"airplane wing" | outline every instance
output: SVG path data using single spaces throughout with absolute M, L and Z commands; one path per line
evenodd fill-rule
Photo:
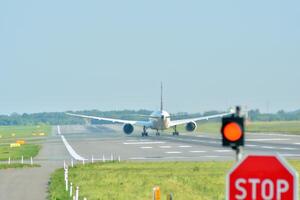
M 149 121 L 140 121 L 126 120 L 118 119 L 108 118 L 92 116 L 77 114 L 70 113 L 66 113 L 67 115 L 72 116 L 84 118 L 89 119 L 91 119 L 107 121 L 115 123 L 128 124 L 142 126 L 149 127 L 153 124 Z
M 195 122 L 205 120 L 216 118 L 222 117 L 228 115 L 233 114 L 233 112 L 230 112 L 226 113 L 218 114 L 214 115 L 201 117 L 195 118 L 184 119 L 171 121 L 170 124 L 171 127 L 174 126 L 182 124 L 185 124 L 191 122 Z

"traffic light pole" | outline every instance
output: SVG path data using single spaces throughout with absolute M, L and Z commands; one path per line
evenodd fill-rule
M 243 153 L 243 147 L 242 146 L 238 146 L 235 150 L 236 154 L 236 162 L 238 162 L 242 159 Z

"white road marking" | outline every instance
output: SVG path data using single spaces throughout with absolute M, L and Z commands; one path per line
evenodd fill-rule
M 244 146 L 249 147 L 255 147 L 259 145 L 254 145 L 248 144 Z
M 158 146 L 161 148 L 171 148 L 171 146 Z
M 182 148 L 191 148 L 193 146 L 185 145 L 183 145 L 178 147 Z
M 198 150 L 200 151 L 188 151 L 191 153 L 205 153 L 207 151 L 202 151 Z
M 212 155 L 208 155 L 210 156 L 205 156 L 203 157 L 210 158 L 216 158 L 221 157 L 223 156 Z
M 261 148 L 268 149 L 274 149 L 276 147 L 268 146 L 261 146 Z
M 279 155 L 287 157 L 299 157 L 300 155 L 300 154 L 279 154 Z
M 214 141 L 206 141 L 208 142 L 204 142 L 206 143 L 215 144 L 219 142 Z
M 67 141 L 63 135 L 61 135 L 61 138 L 66 148 L 71 156 L 76 160 L 81 160 L 79 161 L 88 160 L 84 158 L 75 152 L 75 151 Z
M 189 156 L 191 157 L 187 156 L 187 157 L 182 156 L 178 156 L 162 157 L 156 157 L 158 158 L 154 157 L 130 157 L 129 160 L 164 160 L 171 159 L 169 160 L 178 159 L 189 159 L 193 158 L 191 159 L 198 158 L 217 158 L 222 157 L 222 158 L 226 157 L 226 158 L 229 156 L 216 156 L 213 155 L 209 156 Z
M 216 152 L 232 152 L 232 150 L 213 150 Z
M 246 141 L 286 141 L 291 139 L 288 138 L 259 138 L 255 139 L 246 139 Z
M 171 152 L 166 152 L 164 153 L 171 154 L 179 154 L 183 152 L 175 151 L 169 151 Z
M 57 129 L 58 135 L 62 135 L 61 134 L 60 126 L 57 126 Z
M 123 142 L 123 144 L 129 145 L 133 145 L 148 144 L 164 144 L 165 142 L 160 141 L 156 141 L 154 142 Z
M 251 135 L 258 135 L 263 136 L 261 135 L 268 136 L 277 136 L 282 137 L 280 136 L 287 137 L 300 137 L 300 135 L 289 134 L 285 134 L 273 133 L 251 133 Z
M 150 146 L 143 146 L 145 147 L 141 147 L 139 148 L 146 149 L 152 149 L 152 147 Z
M 285 150 L 297 150 L 297 148 L 285 147 L 281 148 L 278 149 Z

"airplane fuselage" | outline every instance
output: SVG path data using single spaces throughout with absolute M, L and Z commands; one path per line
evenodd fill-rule
M 150 128 L 152 129 L 159 130 L 165 130 L 169 128 L 170 127 L 170 123 L 171 119 L 170 118 L 170 114 L 167 112 L 163 110 L 161 111 L 156 111 L 151 114 L 149 120 L 150 120 L 152 124 Z

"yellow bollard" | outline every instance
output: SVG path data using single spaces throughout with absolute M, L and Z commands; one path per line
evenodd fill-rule
M 160 200 L 161 199 L 160 196 L 160 188 L 157 186 L 153 188 L 153 200 Z

